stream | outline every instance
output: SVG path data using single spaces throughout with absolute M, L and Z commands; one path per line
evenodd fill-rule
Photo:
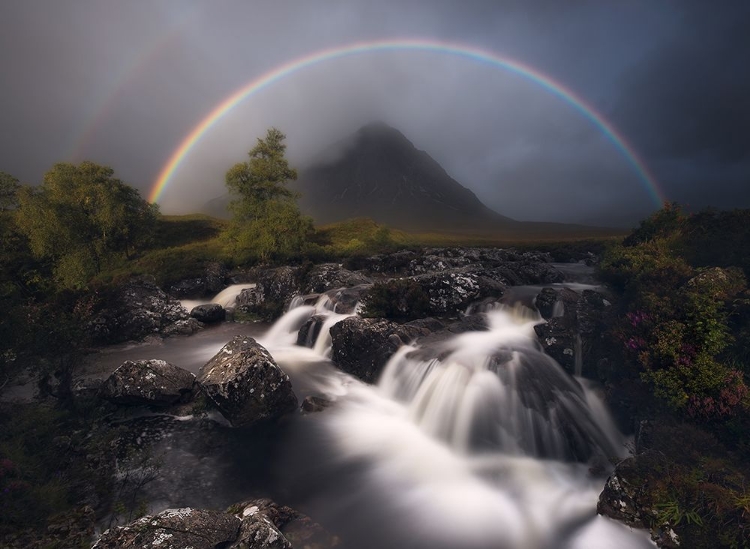
M 263 344 L 290 378 L 299 400 L 314 394 L 336 403 L 320 413 L 289 415 L 276 425 L 244 430 L 230 429 L 220 418 L 171 421 L 158 427 L 154 451 L 162 462 L 159 478 L 145 487 L 150 511 L 187 506 L 221 508 L 250 497 L 266 496 L 301 510 L 343 539 L 347 549 L 411 548 L 416 549 L 618 549 L 654 547 L 647 534 L 596 515 L 596 503 L 607 476 L 591 470 L 611 470 L 611 460 L 627 456 L 624 437 L 617 431 L 602 401 L 587 381 L 570 375 L 541 350 L 532 327 L 543 320 L 533 310 L 512 303 L 529 305 L 541 287 L 513 287 L 499 306 L 486 312 L 489 331 L 463 333 L 427 346 L 405 346 L 389 361 L 375 386 L 366 384 L 336 369 L 330 361 L 330 326 L 348 316 L 333 312 L 325 296 L 315 305 L 295 306 L 273 325 L 224 323 L 189 337 L 173 337 L 157 343 L 111 347 L 96 357 L 97 368 L 110 371 L 124 360 L 160 358 L 196 373 L 233 335 L 250 335 Z M 324 318 L 320 336 L 307 347 L 296 346 L 297 331 L 314 314 Z M 581 278 L 590 272 L 580 268 L 577 282 L 565 284 L 575 290 L 593 287 L 595 281 Z M 144 436 L 150 430 L 147 417 L 143 424 Z

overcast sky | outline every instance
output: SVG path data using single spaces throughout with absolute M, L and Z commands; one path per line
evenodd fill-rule
M 0 0 L 0 169 L 33 184 L 56 162 L 90 160 L 112 166 L 119 177 L 147 195 L 162 168 L 189 131 L 235 90 L 274 68 L 317 51 L 361 41 L 416 38 L 483 49 L 527 66 L 570 89 L 609 122 L 648 167 L 666 197 L 693 207 L 750 208 L 750 1 L 669 1 L 647 0 L 570 2 L 386 1 L 234 1 Z M 322 150 L 370 121 L 381 120 L 399 129 L 495 211 L 516 219 L 576 222 L 629 226 L 654 209 L 654 199 L 633 165 L 596 125 L 563 99 L 532 80 L 491 65 L 443 53 L 404 51 L 367 53 L 303 68 L 247 98 L 204 134 L 175 173 L 160 202 L 164 213 L 188 212 L 224 192 L 223 175 L 272 124 L 287 134 L 289 158 L 301 169 Z

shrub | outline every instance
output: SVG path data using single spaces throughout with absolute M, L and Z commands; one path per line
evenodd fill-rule
M 392 279 L 385 282 L 378 282 L 372 286 L 363 300 L 364 306 L 362 314 L 367 317 L 379 317 L 397 319 L 411 319 L 424 317 L 429 307 L 429 298 L 418 282 L 410 279 Z

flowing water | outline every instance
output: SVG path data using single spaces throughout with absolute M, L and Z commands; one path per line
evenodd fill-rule
M 334 313 L 325 295 L 314 306 L 301 299 L 272 328 L 254 335 L 290 376 L 299 399 L 312 394 L 335 401 L 335 405 L 319 413 L 290 417 L 261 446 L 251 440 L 241 452 L 229 444 L 208 462 L 206 456 L 192 456 L 212 480 L 200 488 L 203 499 L 174 487 L 151 507 L 206 504 L 227 505 L 260 474 L 269 481 L 262 487 L 271 496 L 296 506 L 341 536 L 349 549 L 490 549 L 623 549 L 653 546 L 645 534 L 596 515 L 596 502 L 606 477 L 592 472 L 608 468 L 611 461 L 626 454 L 624 440 L 612 423 L 603 403 L 586 381 L 566 374 L 538 345 L 532 326 L 541 321 L 530 309 L 502 307 L 486 312 L 489 330 L 462 334 L 430 346 L 405 346 L 391 358 L 375 386 L 365 384 L 335 369 L 330 361 L 330 326 L 350 315 Z M 298 330 L 314 315 L 321 328 L 316 337 L 309 336 L 306 347 L 296 345 Z M 201 354 L 200 336 L 181 338 L 183 347 Z M 182 451 L 182 463 L 170 463 L 175 470 L 192 467 Z M 206 489 L 217 493 L 207 498 Z

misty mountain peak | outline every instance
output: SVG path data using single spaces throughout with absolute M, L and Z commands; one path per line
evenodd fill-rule
M 333 222 L 355 217 L 369 217 L 378 222 L 401 228 L 424 230 L 471 229 L 510 221 L 489 209 L 469 190 L 450 177 L 440 165 L 424 151 L 418 150 L 399 130 L 377 120 L 366 125 L 321 153 L 310 168 L 304 169 L 294 186 L 301 194 L 300 206 L 319 223 Z

